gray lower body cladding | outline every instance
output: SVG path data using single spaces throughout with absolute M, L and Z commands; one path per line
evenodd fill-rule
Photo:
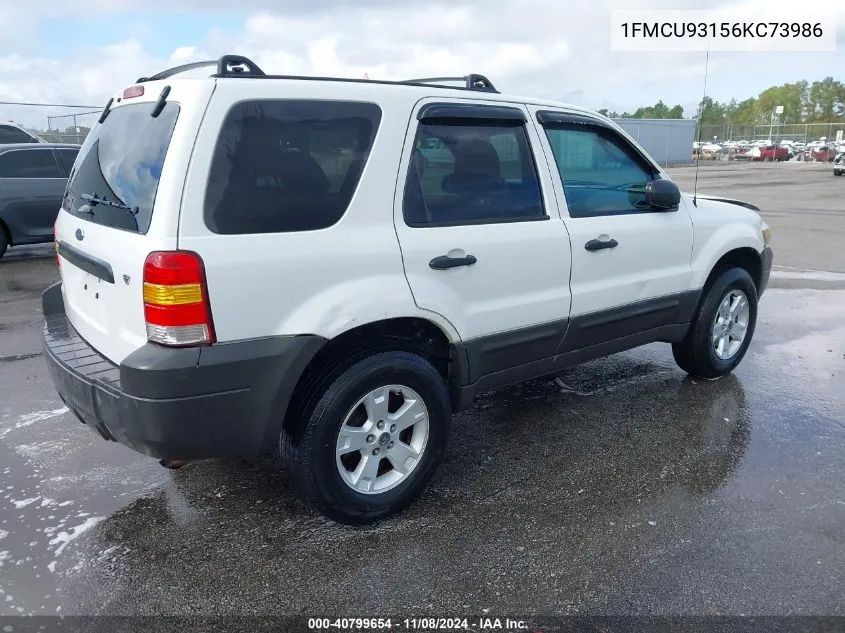
M 316 336 L 273 337 L 197 348 L 169 348 L 149 343 L 132 353 L 119 365 L 110 362 L 87 344 L 74 329 L 65 313 L 59 282 L 45 290 L 42 300 L 45 320 L 42 338 L 44 354 L 52 380 L 61 398 L 79 419 L 106 439 L 123 444 L 139 452 L 161 459 L 195 459 L 213 457 L 244 457 L 258 455 L 275 447 L 291 395 L 304 369 L 326 340 Z

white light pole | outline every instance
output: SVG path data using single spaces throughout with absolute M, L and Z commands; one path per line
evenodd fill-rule
M 770 120 L 770 127 L 769 142 L 774 144 L 773 135 L 773 129 L 774 119 L 775 115 L 781 115 L 784 110 L 784 106 L 776 106 L 771 115 Z

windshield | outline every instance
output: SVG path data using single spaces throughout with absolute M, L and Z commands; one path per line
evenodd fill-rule
M 96 126 L 87 137 L 80 151 L 69 178 L 63 205 L 68 212 L 99 224 L 145 234 L 149 227 L 162 167 L 179 112 L 179 105 L 168 102 L 158 117 L 152 118 L 153 103 L 141 103 L 117 107 L 111 110 L 103 124 Z

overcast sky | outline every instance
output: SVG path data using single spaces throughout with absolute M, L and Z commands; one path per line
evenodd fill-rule
M 704 53 L 615 53 L 610 51 L 610 10 L 614 8 L 711 8 L 727 6 L 739 16 L 770 17 L 779 5 L 804 7 L 814 4 L 829 7 L 837 16 L 838 41 L 836 53 L 712 53 L 707 93 L 717 99 L 746 98 L 769 86 L 804 79 L 812 81 L 831 75 L 845 81 L 845 0 L 717 0 L 713 2 L 686 0 L 443 0 L 144 0 L 0 0 L 0 100 L 102 105 L 111 93 L 138 78 L 179 63 L 237 52 L 254 58 L 267 72 L 330 75 L 392 79 L 475 72 L 487 75 L 501 92 L 552 98 L 585 106 L 623 111 L 662 100 L 671 106 L 679 102 L 690 117 L 703 93 Z M 56 110 L 0 106 L 0 116 L 33 125 L 46 126 L 46 115 Z

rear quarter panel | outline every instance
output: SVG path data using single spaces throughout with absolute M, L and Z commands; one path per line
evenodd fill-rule
M 153 251 L 176 249 L 178 216 L 187 167 L 201 119 L 215 83 L 209 80 L 169 80 L 146 83 L 143 97 L 120 100 L 114 109 L 139 106 L 151 110 L 166 84 L 172 86 L 167 102 L 179 104 L 180 110 L 162 168 L 150 224 L 146 233 L 123 230 L 63 211 L 59 215 L 56 225 L 56 237 L 90 256 L 108 263 L 113 269 L 114 283 L 107 283 L 92 276 L 63 258 L 61 264 L 63 297 L 69 320 L 81 336 L 102 355 L 118 365 L 127 356 L 147 342 L 143 300 L 143 267 L 148 254 Z M 113 96 L 116 102 L 124 94 L 122 89 Z

